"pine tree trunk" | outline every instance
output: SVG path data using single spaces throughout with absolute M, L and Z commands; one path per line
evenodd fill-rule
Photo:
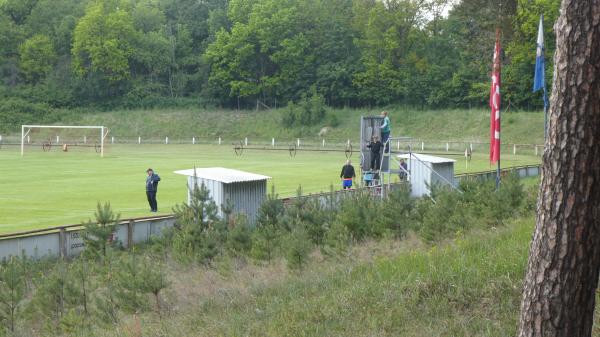
M 553 86 L 551 98 L 549 135 L 546 145 L 537 212 L 536 226 L 531 247 L 521 306 L 519 336 L 563 336 L 568 337 L 591 336 L 593 317 L 600 264 L 600 0 L 562 0 L 560 16 L 555 26 L 557 37 Z

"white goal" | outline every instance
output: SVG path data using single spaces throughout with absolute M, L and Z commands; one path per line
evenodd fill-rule
M 54 146 L 67 152 L 70 147 L 81 147 L 94 148 L 103 158 L 105 147 L 105 140 L 109 130 L 103 126 L 69 126 L 47 125 L 22 125 L 21 140 L 21 156 L 24 156 L 25 147 L 31 145 L 40 145 L 43 151 L 50 151 Z

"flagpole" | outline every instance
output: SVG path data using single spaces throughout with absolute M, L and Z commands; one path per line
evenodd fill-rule
M 498 151 L 497 156 L 497 161 L 496 184 L 496 190 L 499 190 L 500 186 L 501 179 L 500 175 L 501 169 L 501 134 L 500 130 L 501 120 L 501 103 L 500 99 L 499 99 L 495 117 L 497 120 L 495 129 L 496 129 L 497 136 L 496 141 L 497 145 L 494 149 Z M 497 71 L 498 75 L 498 86 L 501 82 L 501 69 L 502 55 L 500 47 L 499 47 L 501 32 L 498 27 L 496 30 L 496 47 L 498 47 L 497 53 L 497 60 L 494 60 L 494 71 L 498 70 Z

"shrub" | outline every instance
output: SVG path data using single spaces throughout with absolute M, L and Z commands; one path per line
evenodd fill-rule
M 19 260 L 13 257 L 5 264 L 0 266 L 0 332 L 6 330 L 11 333 L 15 332 L 16 323 L 20 313 L 21 306 L 20 304 L 24 297 L 25 287 L 24 277 L 21 269 L 19 265 Z
M 15 130 L 19 126 L 23 124 L 29 124 L 33 123 L 38 124 L 53 122 L 53 109 L 45 103 L 33 103 L 20 98 L 11 97 L 9 98 L 0 100 L 0 132 L 5 132 Z
M 388 195 L 388 198 L 384 200 L 381 206 L 381 221 L 383 221 L 382 226 L 391 231 L 396 238 L 401 238 L 404 236 L 413 220 L 413 212 L 415 205 L 415 199 L 410 196 L 410 187 L 406 185 L 402 185 L 399 189 L 391 191 Z
M 307 262 L 311 251 L 313 247 L 307 234 L 303 229 L 299 228 L 294 230 L 288 234 L 285 240 L 285 256 L 287 264 L 290 269 L 301 269 Z
M 281 221 L 282 227 L 289 231 L 298 228 L 303 228 L 312 242 L 317 245 L 321 245 L 327 228 L 326 224 L 332 220 L 335 215 L 335 211 L 326 207 L 319 198 L 303 198 L 301 187 L 297 191 L 297 196 L 294 200 L 291 205 L 286 208 Z M 328 201 L 326 204 L 329 205 Z
M 278 227 L 278 223 L 280 218 L 284 212 L 284 206 L 282 201 L 275 192 L 275 188 L 273 185 L 270 192 L 265 200 L 259 208 L 256 222 L 258 227 L 264 227 L 269 226 Z
M 359 241 L 369 237 L 380 237 L 384 232 L 383 221 L 381 221 L 381 205 L 379 200 L 375 200 L 373 196 L 366 192 L 358 191 L 351 196 L 342 200 L 339 213 L 337 215 L 335 221 L 339 222 L 347 228 L 353 239 Z
M 420 204 L 421 210 L 421 227 L 419 231 L 420 236 L 426 241 L 430 242 L 437 241 L 448 237 L 458 232 L 464 232 L 465 229 L 470 228 L 473 220 L 469 216 L 467 208 L 469 206 L 463 202 L 461 194 L 455 191 L 444 188 L 432 193 L 433 200 L 423 199 Z
M 264 225 L 254 230 L 252 234 L 252 245 L 250 253 L 251 257 L 252 257 L 258 260 L 271 261 L 274 256 L 275 252 L 279 245 L 279 240 L 280 234 L 278 229 L 273 225 Z
M 290 102 L 286 108 L 282 110 L 282 125 L 287 128 L 314 125 L 322 121 L 326 115 L 326 105 L 324 97 L 318 93 L 315 86 L 312 86 L 308 95 L 307 93 L 303 93 L 298 103 Z
M 242 256 L 248 254 L 252 248 L 252 233 L 246 224 L 239 224 L 227 233 L 227 237 L 226 246 L 229 252 L 231 252 L 235 256 Z
M 324 239 L 324 243 L 321 250 L 325 254 L 330 256 L 341 255 L 346 255 L 352 243 L 351 233 L 345 225 L 340 222 L 335 221 L 328 229 L 325 235 Z
M 95 214 L 95 223 L 90 220 L 86 223 L 82 224 L 84 228 L 82 237 L 86 248 L 83 255 L 96 258 L 100 256 L 106 256 L 106 250 L 107 246 L 114 246 L 118 243 L 114 240 L 113 235 L 119 222 L 119 214 L 115 215 L 112 210 L 109 202 L 102 205 L 98 202 Z
M 218 219 L 217 212 L 217 207 L 214 201 L 210 197 L 208 189 L 202 184 L 199 188 L 196 184 L 191 192 L 190 204 L 181 204 L 176 206 L 174 210 L 178 228 L 175 232 L 173 238 L 173 246 L 174 256 L 181 262 L 190 262 L 190 259 L 207 264 L 216 256 L 220 253 L 221 246 L 225 239 L 226 225 L 222 220 Z
M 54 268 L 37 280 L 37 284 L 36 291 L 31 303 L 32 309 L 47 322 L 46 328 L 53 331 L 60 331 L 63 318 L 72 309 L 76 308 L 81 302 L 81 294 L 78 287 L 74 283 L 73 279 L 70 277 L 69 264 L 59 260 L 54 267 Z

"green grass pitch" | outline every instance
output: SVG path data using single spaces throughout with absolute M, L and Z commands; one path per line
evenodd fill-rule
M 162 178 L 158 193 L 159 214 L 170 214 L 173 206 L 186 200 L 186 177 L 174 174 L 175 170 L 197 167 L 227 167 L 270 176 L 279 196 L 293 196 L 300 185 L 305 193 L 328 191 L 330 184 L 339 189 L 339 172 L 346 159 L 344 152 L 300 152 L 292 159 L 287 151 L 268 151 L 246 150 L 242 156 L 236 156 L 231 145 L 111 145 L 103 159 L 91 149 L 71 151 L 64 153 L 56 150 L 45 152 L 36 147 L 26 149 L 25 156 L 21 157 L 17 146 L 1 147 L 0 154 L 0 233 L 13 232 L 67 224 L 77 224 L 92 218 L 97 202 L 109 201 L 115 210 L 124 218 L 152 215 L 149 211 L 145 195 L 145 170 L 151 166 Z M 540 159 L 536 156 L 504 154 L 502 167 L 539 163 Z M 475 153 L 468 171 L 491 170 L 486 153 Z M 460 156 L 451 156 L 439 154 L 457 160 L 455 171 L 459 173 L 466 171 L 464 158 Z M 359 154 L 355 152 L 352 159 L 357 164 L 359 160 Z

